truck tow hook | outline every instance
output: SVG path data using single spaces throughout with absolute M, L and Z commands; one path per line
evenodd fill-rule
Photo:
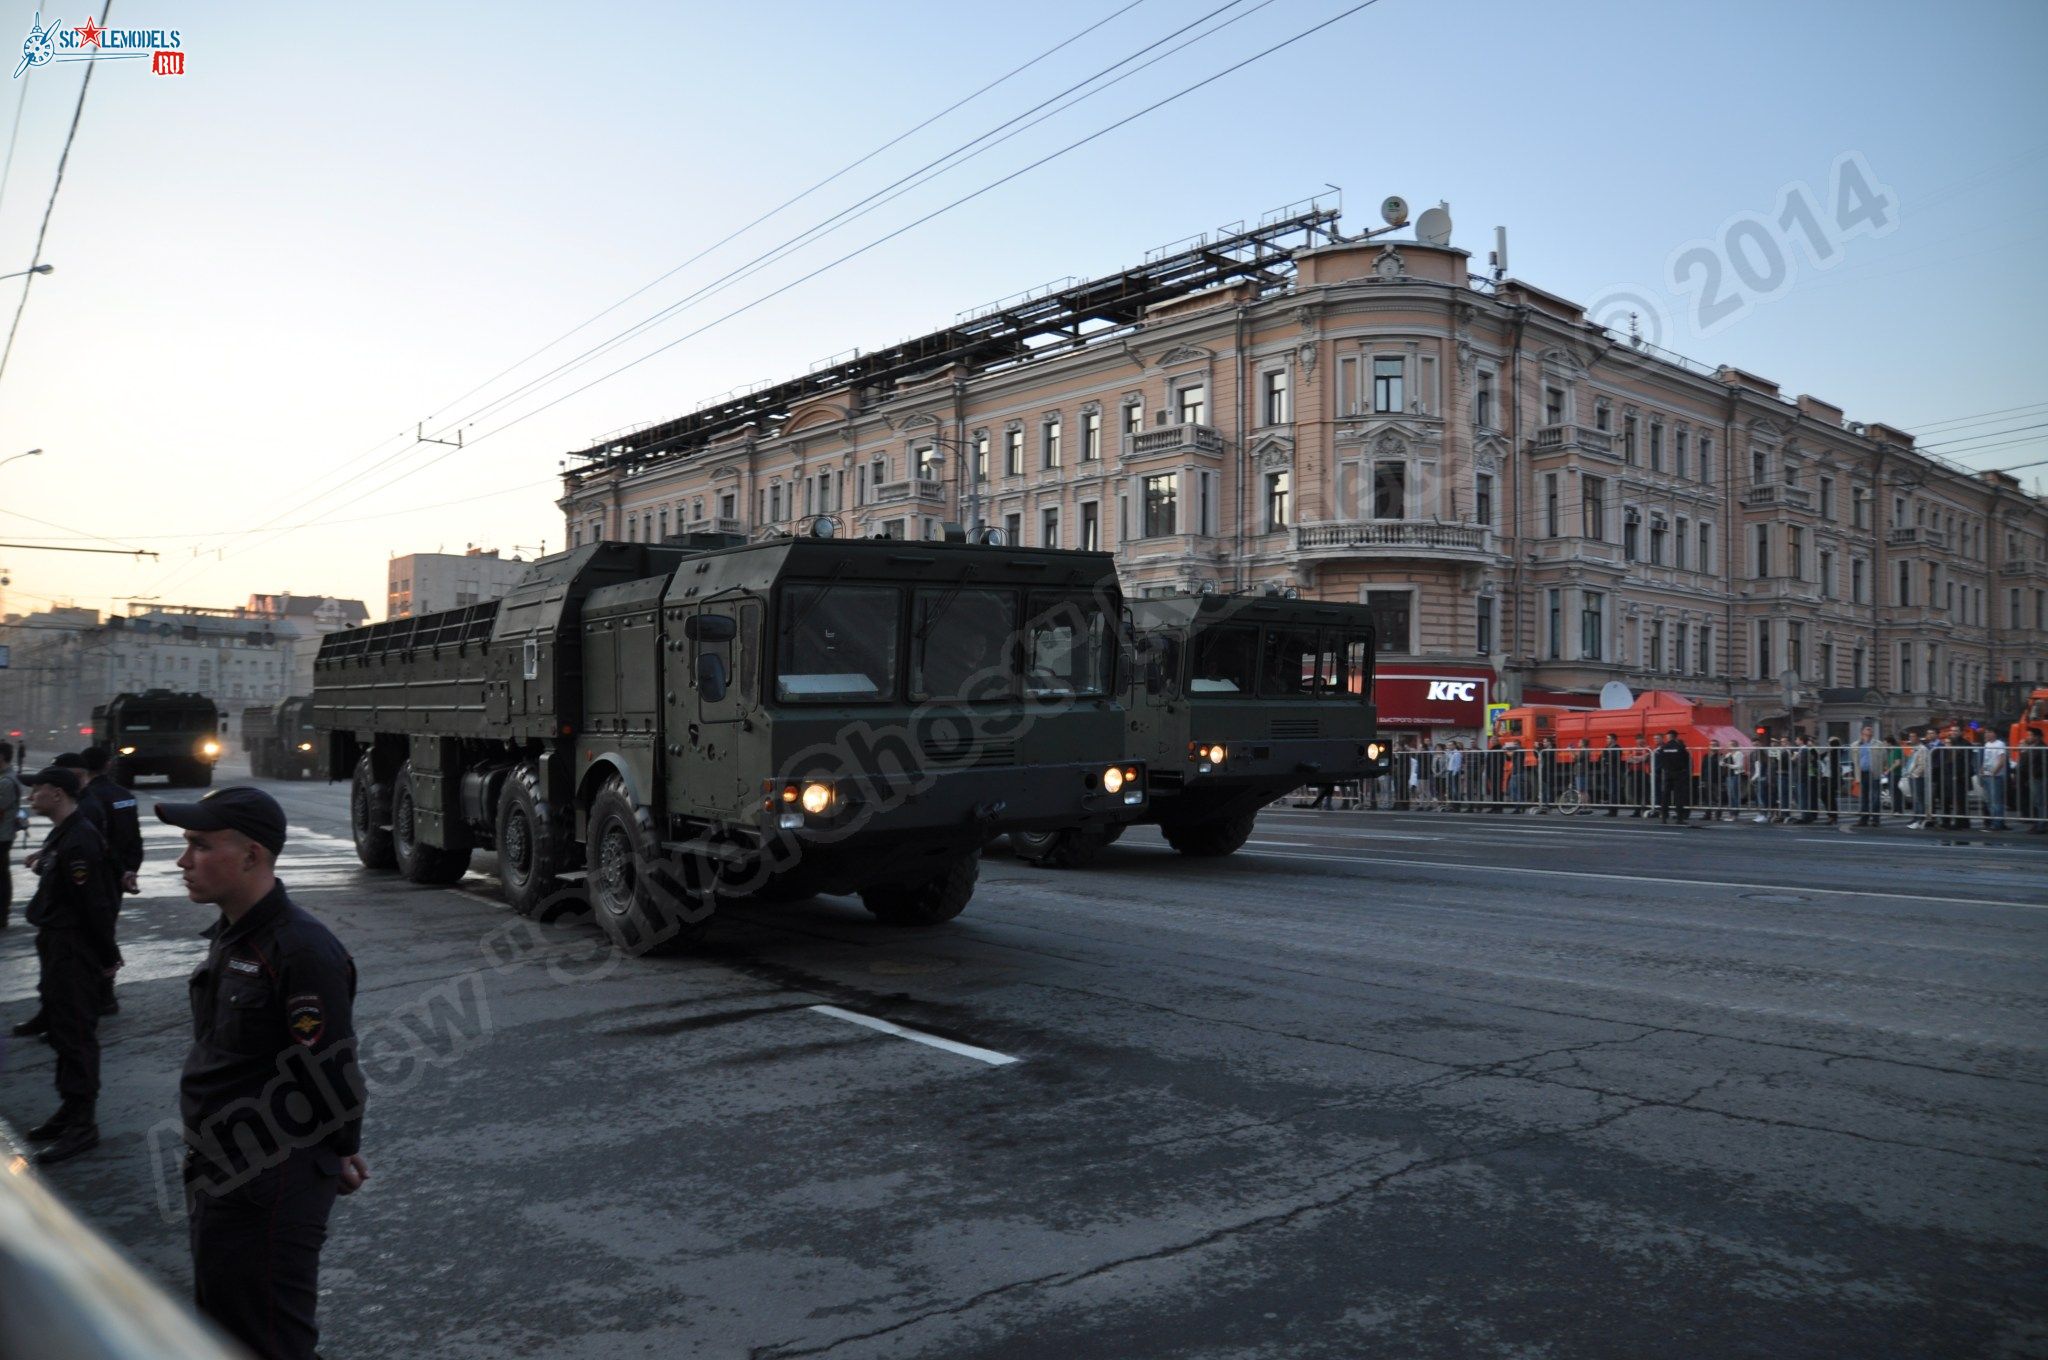
M 1007 801 L 998 800 L 976 804 L 970 811 L 970 820 L 973 824 L 984 827 L 993 824 L 1007 808 Z

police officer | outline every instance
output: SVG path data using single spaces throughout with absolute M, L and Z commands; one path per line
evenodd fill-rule
M 52 760 L 51 767 L 73 772 L 80 787 L 76 812 L 106 841 L 109 835 L 107 812 L 99 799 L 84 792 L 91 777 L 83 753 L 63 752 Z M 14 1025 L 11 1031 L 15 1036 L 48 1038 L 49 1024 L 46 1013 L 40 1008 L 32 1017 Z M 111 1014 L 114 1008 L 111 977 L 104 977 L 98 1014 Z M 26 856 L 25 865 L 32 872 L 41 873 L 39 861 L 43 851 L 39 849 Z M 121 960 L 116 946 L 115 968 L 119 968 Z M 117 889 L 114 905 L 118 913 L 119 893 Z
M 1685 825 L 1689 816 L 1688 786 L 1691 774 L 1691 756 L 1675 730 L 1669 730 L 1654 754 L 1654 771 L 1657 784 L 1657 816 L 1661 824 L 1674 814 L 1678 825 Z
M 40 881 L 25 917 L 37 930 L 36 942 L 41 974 L 38 991 L 48 1039 L 56 1054 L 56 1084 L 62 1104 L 52 1118 L 27 1131 L 29 1140 L 50 1143 L 36 1156 L 39 1165 L 57 1164 L 97 1147 L 96 1101 L 99 1090 L 98 1002 L 106 973 L 117 965 L 113 926 L 116 886 L 109 873 L 104 841 L 78 806 L 84 783 L 77 772 L 52 765 L 29 778 L 31 809 L 51 820 L 53 828 L 34 859 Z
M 369 1169 L 358 1152 L 365 1090 L 357 1062 L 351 1011 L 357 982 L 352 959 L 328 928 L 290 900 L 274 869 L 287 834 L 284 814 L 273 798 L 255 787 L 222 787 L 195 803 L 155 805 L 160 820 L 184 829 L 185 850 L 177 862 L 192 900 L 219 906 L 206 960 L 189 982 L 195 1031 L 179 1086 L 186 1153 L 185 1178 L 197 1307 L 262 1360 L 307 1360 L 315 1355 L 318 1263 L 333 1202 L 363 1184 Z
M 93 745 L 80 754 L 89 780 L 82 801 L 96 805 L 101 813 L 100 824 L 108 843 L 111 867 L 123 894 L 139 894 L 139 869 L 145 856 L 134 793 L 114 782 L 110 774 L 111 754 L 105 746 Z M 120 1009 L 109 977 L 102 1001 L 101 1015 L 112 1015 Z

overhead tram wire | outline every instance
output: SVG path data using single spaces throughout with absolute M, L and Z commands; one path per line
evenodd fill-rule
M 2048 401 L 2044 401 L 1933 422 L 1909 428 L 1908 432 L 1917 435 L 1929 434 L 1952 427 L 1968 427 L 1976 424 L 1991 423 L 1998 417 L 2020 414 L 2028 414 L 2048 408 Z
M 1110 14 L 1015 67 L 806 188 L 693 254 L 684 261 L 447 403 L 453 408 L 566 340 L 673 277 L 685 269 L 945 117 L 1137 7 L 1146 0 L 1131 0 Z
M 1222 79 L 1260 61 L 1377 4 L 1380 0 L 1359 0 L 1338 13 L 1114 121 L 901 226 L 617 368 L 489 430 L 466 443 L 468 449 L 510 429 L 645 362 L 922 225 Z M 452 448 L 382 483 L 365 494 L 373 496 L 435 466 L 462 449 Z
M 31 286 L 37 276 L 35 269 L 41 262 L 41 253 L 81 119 L 84 105 L 98 61 L 88 61 L 79 93 L 31 257 L 29 271 L 24 275 L 21 295 L 4 347 L 0 349 L 0 379 L 4 379 L 4 372 L 22 321 Z M 111 6 L 111 0 L 105 0 L 99 21 L 103 28 Z
M 946 153 L 892 184 L 854 205 L 855 208 L 872 201 L 880 194 L 933 167 L 942 165 L 948 160 L 958 156 L 965 150 L 988 138 L 1051 103 L 1079 89 L 1124 65 L 1156 47 L 1173 39 L 1193 27 L 1197 27 L 1216 15 L 1242 4 L 1246 0 L 1229 0 L 1224 4 L 1197 19 L 1185 24 L 1162 37 L 1149 43 L 1063 91 L 982 133 L 978 136 Z M 550 380 L 557 374 L 580 363 L 584 359 L 594 354 L 600 353 L 638 332 L 683 304 L 673 304 L 654 317 L 635 325 L 611 340 L 605 341 L 546 374 L 539 379 L 531 380 L 513 393 L 513 397 L 528 390 L 538 382 Z M 785 242 L 744 265 L 737 267 L 722 278 L 730 279 L 740 275 L 741 271 L 764 260 L 771 261 L 777 252 L 786 250 L 803 243 L 805 237 L 811 236 L 852 210 L 844 209 Z M 316 492 L 312 495 L 299 501 L 287 509 L 278 513 L 273 519 L 263 526 L 259 526 L 259 530 L 271 527 L 278 521 L 307 508 L 333 495 L 342 488 L 337 484 Z M 414 455 L 416 451 L 429 440 L 415 438 L 408 444 L 388 454 L 381 460 L 369 468 L 364 475 L 373 475 L 381 470 L 394 465 L 406 458 Z M 458 429 L 465 427 L 475 419 L 502 404 L 508 398 L 501 398 L 437 428 L 434 433 L 435 439 L 445 439 L 446 435 Z M 1101 25 L 1098 23 L 1051 49 L 1044 55 L 1049 55 Z M 1262 8 L 1273 0 L 1263 0 L 1257 8 Z M 1125 11 L 1120 9 L 1108 17 L 1113 18 Z M 962 100 L 951 106 L 956 108 L 967 100 Z M 355 461 L 360 462 L 368 454 L 359 456 Z M 983 89 L 992 88 L 998 81 Z M 721 280 L 713 280 L 714 285 Z M 685 304 L 691 300 L 686 297 Z M 1026 69 L 1021 65 L 1018 70 Z M 1126 5 L 1126 10 L 1133 6 Z M 1108 18 L 1100 22 L 1108 22 Z
M 35 73 L 32 67 L 23 76 L 5 158 L 4 165 L 0 165 L 0 207 L 4 207 L 6 189 L 11 176 L 11 169 L 20 130 L 29 84 Z
M 1260 0 L 1250 9 L 1071 99 L 1066 99 L 1125 65 L 1246 1 L 1229 0 L 1224 4 L 1088 76 L 897 179 L 790 238 L 730 270 L 660 310 L 470 412 L 436 432 L 444 435 L 457 426 L 464 427 L 639 335 L 670 316 L 679 313 L 899 197 L 981 155 L 1013 137 L 1149 68 L 1156 63 L 1276 2 Z

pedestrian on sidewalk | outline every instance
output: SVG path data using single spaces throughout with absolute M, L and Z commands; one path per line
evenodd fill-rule
M 2028 823 L 2026 829 L 2029 834 L 2048 834 L 2048 747 L 2038 729 L 2029 728 L 2015 757 L 2017 785 L 2023 790 L 2026 801 L 2022 815 Z
M 134 793 L 114 782 L 109 771 L 113 756 L 106 747 L 94 744 L 81 753 L 87 780 L 82 800 L 96 804 L 100 813 L 99 822 L 107 841 L 110 871 L 121 889 L 114 900 L 118 919 L 121 894 L 139 894 L 139 870 L 145 856 Z M 111 1015 L 119 1011 L 110 974 L 102 996 L 101 1015 Z
M 1605 805 L 1610 818 L 1618 817 L 1622 797 L 1623 753 L 1615 734 L 1609 733 L 1599 754 L 1596 801 Z
M 1876 740 L 1874 728 L 1867 723 L 1861 727 L 1858 739 L 1850 754 L 1850 762 L 1857 805 L 1856 828 L 1880 826 L 1878 788 L 1885 762 L 1883 748 Z
M 1996 731 L 1988 732 L 1981 748 L 1979 779 L 1983 792 L 1986 830 L 2010 831 L 2006 819 L 2008 764 L 2008 747 Z
M 1658 787 L 1657 816 L 1661 825 L 1673 813 L 1677 824 L 1684 825 L 1688 817 L 1687 799 L 1691 773 L 1691 755 L 1675 730 L 1669 730 L 1654 755 L 1654 771 Z
M 1930 730 L 1910 730 L 1907 735 L 1902 767 L 1904 785 L 1911 802 L 1911 818 L 1907 829 L 1921 829 L 1929 824 L 1932 806 L 1931 797 L 1932 752 L 1936 743 Z
M 1744 793 L 1748 753 L 1743 747 L 1731 745 L 1723 755 L 1721 763 L 1726 808 L 1725 817 L 1731 823 L 1739 820 L 1744 804 Z

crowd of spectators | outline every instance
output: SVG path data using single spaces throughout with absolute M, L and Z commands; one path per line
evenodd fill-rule
M 1427 742 L 1419 737 L 1396 738 L 1387 774 L 1336 793 L 1337 806 L 1534 815 L 1565 813 L 1641 817 L 1654 815 L 1669 793 L 1685 820 L 1874 827 L 1885 817 L 1903 818 L 1908 829 L 2048 832 L 2048 749 L 2037 729 L 2012 748 L 2000 734 L 1954 723 L 1906 729 L 1884 738 L 1867 726 L 1854 738 L 1819 741 L 1807 730 L 1794 731 L 1783 745 L 1753 746 L 1715 742 L 1689 749 L 1689 760 L 1658 765 L 1655 739 L 1577 741 L 1560 747 L 1553 739 Z M 1316 806 L 1333 802 L 1326 790 Z

